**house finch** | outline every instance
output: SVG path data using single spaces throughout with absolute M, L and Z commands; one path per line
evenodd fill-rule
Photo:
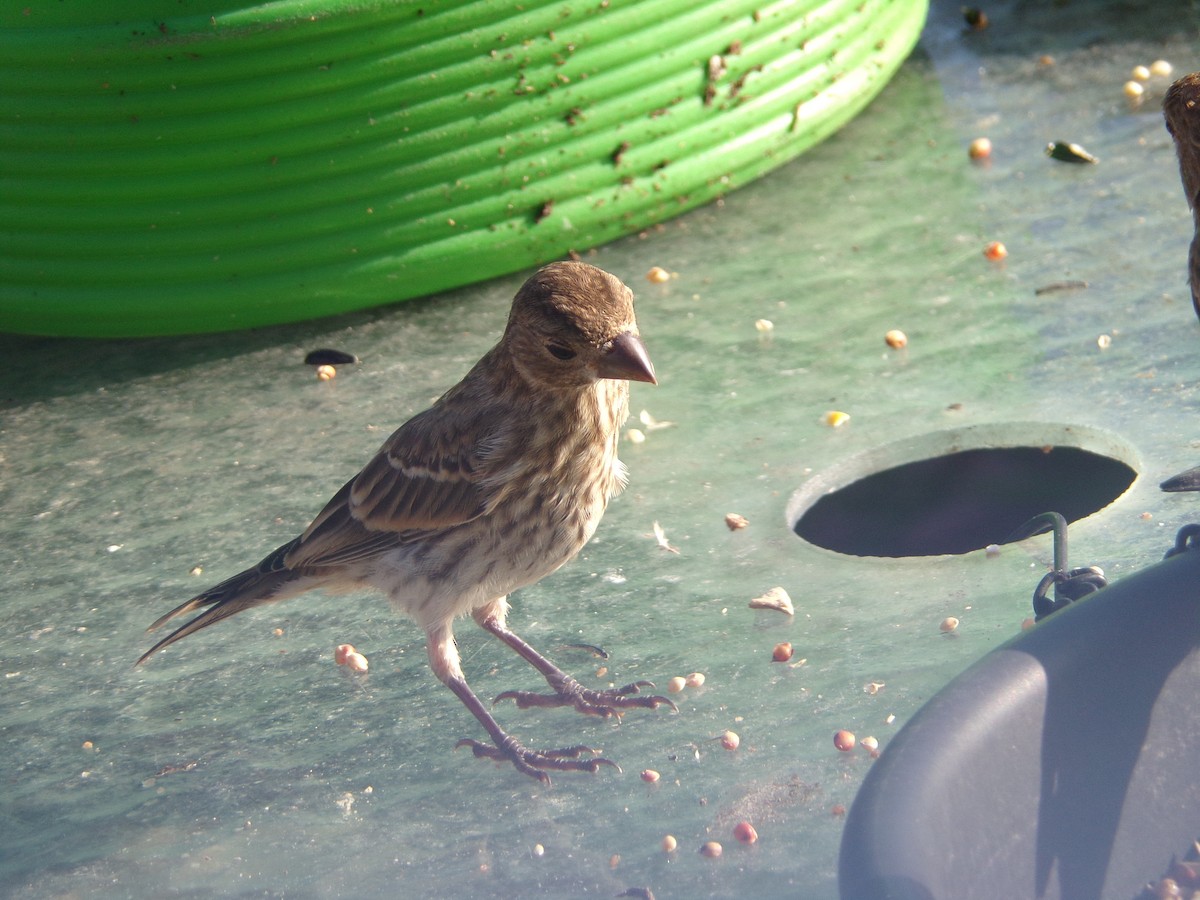
M 639 694 L 646 681 L 607 691 L 587 690 L 506 627 L 507 594 L 549 575 L 573 557 L 592 536 L 611 496 L 625 486 L 626 470 L 617 457 L 619 430 L 628 415 L 628 380 L 656 383 L 653 367 L 638 334 L 631 291 L 615 276 L 580 262 L 560 262 L 539 269 L 517 292 L 502 339 L 458 383 L 427 409 L 399 428 L 359 473 L 342 487 L 301 535 L 275 550 L 257 564 L 191 599 L 154 622 L 151 631 L 178 615 L 209 607 L 152 647 L 138 663 L 172 642 L 245 609 L 320 588 L 337 591 L 372 586 L 425 629 L 430 666 L 487 730 L 491 744 L 464 738 L 477 756 L 510 761 L 518 770 L 548 783 L 547 770 L 594 771 L 610 762 L 583 745 L 545 751 L 526 748 L 502 729 L 465 680 L 452 631 L 454 619 L 468 614 L 538 670 L 554 691 L 549 695 L 507 690 L 496 699 L 514 699 L 519 707 L 571 705 L 581 712 L 608 717 L 628 707 L 675 706 L 666 698 Z
M 1196 313 L 1200 316 L 1200 73 L 1192 73 L 1177 80 L 1167 91 L 1163 105 L 1166 126 L 1175 141 L 1186 199 L 1193 213 L 1195 233 L 1189 252 L 1189 273 L 1192 298 Z

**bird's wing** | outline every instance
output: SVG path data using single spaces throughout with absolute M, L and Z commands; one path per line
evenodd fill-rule
M 424 534 L 460 525 L 482 515 L 494 500 L 488 478 L 492 471 L 503 417 L 495 407 L 447 403 L 434 406 L 405 423 L 389 439 L 358 475 L 345 484 L 304 532 L 285 560 L 291 569 L 312 568 L 343 564 L 368 558 Z

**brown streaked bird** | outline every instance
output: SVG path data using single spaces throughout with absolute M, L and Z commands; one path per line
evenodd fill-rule
M 482 724 L 492 743 L 463 739 L 477 756 L 510 761 L 518 770 L 548 783 L 547 770 L 595 771 L 611 763 L 583 745 L 541 751 L 525 747 L 502 729 L 465 680 L 452 630 L 455 619 L 468 615 L 531 664 L 548 681 L 553 694 L 508 690 L 495 699 L 515 699 L 517 706 L 572 706 L 585 713 L 609 717 L 631 707 L 675 706 L 669 699 L 639 694 L 646 681 L 603 692 L 586 689 L 507 628 L 508 594 L 548 575 L 572 558 L 592 536 L 611 496 L 623 488 L 627 474 L 617 455 L 620 428 L 628 417 L 628 380 L 658 383 L 635 321 L 632 292 L 616 277 L 581 262 L 558 262 L 541 268 L 517 291 L 502 339 L 464 377 L 429 408 L 400 427 L 359 473 L 342 487 L 301 535 L 275 550 L 254 566 L 187 601 L 152 624 L 151 631 L 178 615 L 208 608 L 154 645 L 137 663 L 175 641 L 241 611 L 322 587 L 334 591 L 371 587 L 385 593 L 394 607 L 425 629 L 430 667 Z
M 1177 80 L 1167 91 L 1163 104 L 1166 126 L 1176 145 L 1181 177 L 1187 201 L 1193 213 L 1195 233 L 1190 247 L 1188 263 L 1191 293 L 1196 314 L 1200 317 L 1200 73 L 1191 73 Z

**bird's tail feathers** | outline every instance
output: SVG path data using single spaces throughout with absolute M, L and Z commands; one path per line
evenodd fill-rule
M 239 573 L 194 597 L 157 619 L 146 631 L 152 632 L 174 618 L 205 607 L 209 608 L 159 641 L 138 659 L 135 665 L 140 665 L 157 651 L 199 630 L 249 608 L 283 598 L 290 594 L 280 595 L 280 590 L 298 574 L 286 566 L 284 558 L 297 542 L 294 541 L 279 548 L 256 566 Z

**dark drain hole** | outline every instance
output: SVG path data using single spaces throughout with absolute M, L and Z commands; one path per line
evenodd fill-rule
M 1017 447 L 967 450 L 897 466 L 863 478 L 820 498 L 796 523 L 795 532 L 808 542 L 841 553 L 860 556 L 901 557 L 967 553 L 1001 541 L 1033 516 L 1049 511 L 1060 512 L 1070 523 L 1098 511 L 1120 496 L 1136 478 L 1136 472 L 1122 461 L 1073 447 Z

